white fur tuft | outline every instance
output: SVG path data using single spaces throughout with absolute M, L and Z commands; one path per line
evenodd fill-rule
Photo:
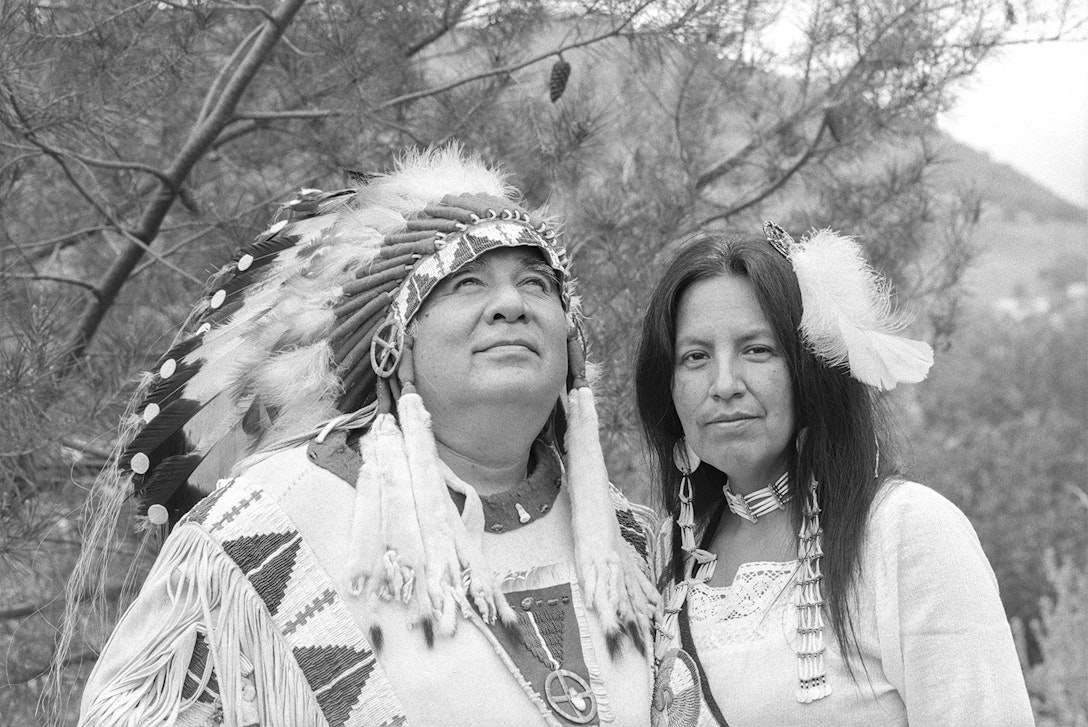
M 606 633 L 614 634 L 632 622 L 644 631 L 649 629 L 649 618 L 656 608 L 656 592 L 645 576 L 631 560 L 631 554 L 624 548 L 613 506 L 607 473 L 600 445 L 597 415 L 592 391 L 587 387 L 578 387 L 568 393 L 568 413 L 569 426 L 567 434 L 568 472 L 572 505 L 572 525 L 576 564 L 586 601 L 597 614 Z
M 458 143 L 443 147 L 430 147 L 424 150 L 408 152 L 398 163 L 394 173 L 379 176 L 358 191 L 357 199 L 361 206 L 373 206 L 384 207 L 403 214 L 421 210 L 426 204 L 439 201 L 444 195 L 483 194 L 512 200 L 517 192 L 505 182 L 505 174 L 488 168 L 477 155 L 466 155 Z

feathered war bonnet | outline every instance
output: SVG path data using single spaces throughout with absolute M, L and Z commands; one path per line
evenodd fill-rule
M 593 397 L 585 378 L 585 342 L 566 253 L 546 221 L 520 207 L 502 175 L 451 147 L 407 154 L 392 173 L 376 176 L 358 189 L 327 193 L 306 189 L 281 209 L 279 220 L 210 280 L 206 297 L 193 312 L 178 341 L 145 380 L 112 480 L 119 486 L 130 480 L 139 515 L 155 530 L 173 524 L 245 458 L 342 429 L 364 429 L 349 557 L 353 595 L 403 600 L 411 620 L 434 619 L 441 634 L 455 631 L 457 613 L 474 607 L 487 620 L 515 618 L 482 551 L 483 514 L 479 496 L 450 473 L 438 457 L 428 413 L 413 384 L 409 324 L 437 283 L 492 249 L 523 246 L 535 248 L 556 274 L 568 320 L 569 392 L 562 400 L 567 422 L 566 446 L 577 572 L 587 600 L 611 634 L 632 622 L 646 623 L 656 604 L 656 593 L 622 545 L 599 440 Z M 449 488 L 466 496 L 462 516 L 450 497 Z

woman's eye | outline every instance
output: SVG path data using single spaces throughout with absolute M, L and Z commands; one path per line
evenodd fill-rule
M 758 360 L 766 360 L 776 355 L 776 351 L 772 347 L 763 345 L 756 345 L 748 348 L 746 352 L 749 356 Z
M 686 366 L 696 366 L 708 359 L 707 353 L 700 351 L 690 351 L 682 354 L 679 359 L 680 364 Z

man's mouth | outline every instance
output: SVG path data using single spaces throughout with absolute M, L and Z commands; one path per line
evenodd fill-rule
M 488 351 L 508 347 L 520 347 L 536 353 L 536 348 L 531 342 L 526 339 L 516 338 L 511 339 L 504 339 L 487 344 L 479 349 L 481 351 Z

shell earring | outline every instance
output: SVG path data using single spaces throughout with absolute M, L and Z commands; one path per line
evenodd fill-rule
M 681 549 L 687 553 L 691 553 L 695 548 L 693 526 L 694 522 L 693 499 L 693 489 L 690 475 L 701 464 L 701 460 L 690 447 L 685 438 L 681 438 L 674 447 L 673 455 L 675 464 L 682 475 L 678 495 L 680 505 L 676 522 L 679 527 L 681 538 Z
M 701 460 L 686 441 L 686 438 L 681 438 L 674 446 L 673 455 L 675 465 L 686 478 L 688 476 L 700 466 Z

